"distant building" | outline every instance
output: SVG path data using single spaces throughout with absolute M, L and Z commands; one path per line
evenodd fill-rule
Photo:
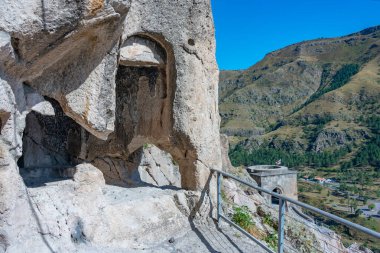
M 325 183 L 326 182 L 328 181 L 324 178 L 316 176 L 315 178 L 314 176 L 314 180 L 320 183 L 321 184 Z
M 260 165 L 258 166 L 251 166 L 246 168 L 251 177 L 255 180 L 260 187 L 267 189 L 276 193 L 285 195 L 286 196 L 298 200 L 297 177 L 297 171 L 289 170 L 286 166 L 266 165 Z M 278 204 L 278 199 L 268 194 L 261 193 L 262 196 L 267 199 L 269 203 Z

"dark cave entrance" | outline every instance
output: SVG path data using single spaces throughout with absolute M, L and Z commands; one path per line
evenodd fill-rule
M 43 115 L 32 110 L 26 117 L 25 122 L 25 127 L 23 135 L 23 151 L 22 155 L 18 161 L 18 165 L 20 169 L 20 173 L 24 180 L 26 186 L 38 186 L 43 185 L 47 182 L 60 180 L 72 177 L 74 166 L 78 164 L 78 159 L 81 149 L 81 139 L 84 129 L 72 119 L 65 115 L 58 102 L 49 98 L 45 98 L 52 106 L 54 110 L 54 115 Z
M 279 205 L 279 198 L 275 197 L 276 196 L 271 196 L 271 203 L 275 205 Z M 282 193 L 281 189 L 277 188 L 276 187 L 273 191 L 273 192 L 278 194 L 282 194 Z

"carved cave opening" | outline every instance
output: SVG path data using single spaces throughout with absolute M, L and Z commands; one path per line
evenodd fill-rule
M 168 62 L 168 54 L 165 48 L 152 38 L 137 36 L 132 36 L 125 41 L 120 51 L 120 59 L 116 77 L 116 94 L 115 127 L 114 139 L 116 146 L 123 147 L 127 150 L 127 161 L 129 161 L 128 176 L 124 177 L 124 181 L 141 181 L 158 186 L 167 185 L 180 186 L 180 177 L 176 159 L 178 147 L 174 147 L 170 137 L 172 129 L 172 100 L 173 88 L 170 84 L 170 69 Z M 154 152 L 156 157 L 165 158 L 161 162 L 166 165 L 162 168 L 158 164 L 148 164 L 155 160 L 153 156 L 149 158 L 149 152 Z M 147 151 L 146 146 L 154 146 Z M 157 177 L 163 179 L 155 183 Z M 108 177 L 105 172 L 106 182 Z
M 52 106 L 54 110 L 54 115 L 43 115 L 37 112 L 32 111 L 26 116 L 24 133 L 23 134 L 23 152 L 18 161 L 18 165 L 20 169 L 20 173 L 23 178 L 26 185 L 30 187 L 44 185 L 46 183 L 72 177 L 75 165 L 78 164 L 78 156 L 81 150 L 81 136 L 84 129 L 72 119 L 65 115 L 58 102 L 49 98 L 45 98 Z
M 151 38 L 138 36 L 132 36 L 126 40 L 120 50 L 120 58 L 116 78 L 116 110 L 115 133 L 117 140 L 132 153 L 146 143 L 151 143 L 156 145 L 160 145 L 168 135 L 171 127 L 170 102 L 168 98 L 169 88 L 168 81 L 167 52 L 163 46 Z
M 71 178 L 75 172 L 75 166 L 83 162 L 88 162 L 101 170 L 107 184 L 129 187 L 141 183 L 146 183 L 158 186 L 166 185 L 191 189 L 195 189 L 195 152 L 186 137 L 173 132 L 173 106 L 175 83 L 173 61 L 173 56 L 168 58 L 168 53 L 162 45 L 149 37 L 132 36 L 123 43 L 120 50 L 119 66 L 116 73 L 115 102 L 115 130 L 107 140 L 101 140 L 92 135 L 64 113 L 58 102 L 50 98 L 46 98 L 52 105 L 55 111 L 54 115 L 45 115 L 32 111 L 26 117 L 26 124 L 23 137 L 23 154 L 18 163 L 22 175 L 27 186 L 38 186 L 54 181 Z M 147 151 L 143 146 L 151 144 L 155 147 Z M 165 158 L 160 161 L 155 160 L 156 157 Z

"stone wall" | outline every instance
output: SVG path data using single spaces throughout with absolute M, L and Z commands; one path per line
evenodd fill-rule
M 297 175 L 296 171 L 290 171 L 285 167 L 282 168 L 286 168 L 285 172 L 274 172 L 252 173 L 250 174 L 253 179 L 257 182 L 260 187 L 264 188 L 297 200 L 298 198 Z M 268 203 L 271 203 L 272 196 L 268 194 L 262 193 L 263 197 L 266 199 Z M 254 169 L 255 166 L 249 167 Z
M 298 199 L 297 178 L 297 174 L 286 174 L 282 175 L 279 175 L 262 177 L 261 179 L 261 183 L 264 188 L 271 189 L 272 191 L 276 189 L 276 188 L 280 190 L 281 191 L 280 193 L 286 196 L 297 200 Z

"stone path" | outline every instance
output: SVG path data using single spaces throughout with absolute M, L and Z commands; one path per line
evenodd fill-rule
M 100 252 L 105 253 L 210 253 L 253 253 L 251 252 L 260 253 L 265 253 L 266 251 L 235 229 L 227 225 L 223 226 L 221 230 L 220 230 L 213 226 L 200 225 L 202 226 L 194 226 L 193 229 L 178 237 L 154 247 L 145 249 L 135 250 L 118 249 L 112 248 L 93 248 L 90 246 L 78 249 L 78 253 L 87 252 L 92 253 L 96 253 Z
M 194 253 L 209 252 L 216 253 L 220 252 L 227 253 L 237 253 L 254 252 L 261 253 L 266 251 L 235 229 L 225 225 L 219 230 L 212 226 L 201 226 L 193 227 L 193 229 L 180 238 L 175 239 L 174 243 L 167 242 L 154 249 L 149 249 L 148 252 L 163 252 Z
M 34 211 L 38 226 L 34 229 L 40 231 L 47 246 L 45 252 L 107 253 L 181 253 L 224 252 L 228 253 L 265 252 L 263 249 L 237 230 L 224 223 L 219 230 L 211 220 L 205 221 L 205 224 L 194 224 L 179 210 L 175 199 L 179 199 L 186 192 L 183 190 L 165 189 L 154 187 L 144 187 L 126 188 L 95 183 L 77 183 L 71 180 L 63 180 L 49 182 L 28 189 L 31 207 Z M 30 244 L 41 250 L 41 247 L 33 243 L 39 238 L 30 238 Z M 17 250 L 13 252 L 25 252 Z

